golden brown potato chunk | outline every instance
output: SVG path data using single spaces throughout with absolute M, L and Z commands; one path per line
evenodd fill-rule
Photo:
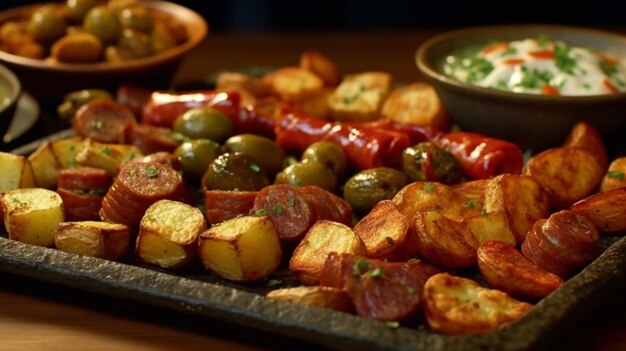
M 512 298 L 502 291 L 480 287 L 474 280 L 458 277 L 445 273 L 441 273 L 433 276 L 427 280 L 424 290 L 425 308 L 425 315 L 429 326 L 433 331 L 446 334 L 476 334 L 493 330 L 509 322 L 516 320 L 531 309 L 532 305 Z
M 626 186 L 626 157 L 622 157 L 614 160 L 611 163 L 606 174 L 603 179 L 600 187 L 600 191 L 606 191 L 612 189 Z
M 576 147 L 581 148 L 590 152 L 598 162 L 598 163 L 604 171 L 608 165 L 608 157 L 606 147 L 602 138 L 598 130 L 587 122 L 578 122 L 571 130 L 563 146 L 568 147 Z
M 502 211 L 487 212 L 486 209 L 484 212 L 476 216 L 465 218 L 462 223 L 466 225 L 474 235 L 480 244 L 490 240 L 498 240 L 512 245 L 516 245 L 516 239 L 509 223 L 507 215 Z
M 388 73 L 382 72 L 365 72 L 367 73 L 354 74 L 346 76 L 339 86 L 335 90 L 329 99 L 329 104 L 332 117 L 336 120 L 350 122 L 362 122 L 371 121 L 379 118 L 381 108 L 384 101 L 390 90 L 392 78 Z
M 434 88 L 430 84 L 419 82 L 392 91 L 383 104 L 381 116 L 399 123 L 415 125 L 432 128 L 438 130 L 448 130 L 450 126 L 451 122 L 440 101 Z
M 309 71 L 315 74 L 321 78 L 326 86 L 336 86 L 340 79 L 339 70 L 336 63 L 318 51 L 309 50 L 303 52 L 300 58 L 300 67 Z
M 61 165 L 56 156 L 50 142 L 45 142 L 39 146 L 37 150 L 28 157 L 28 159 L 32 167 L 34 176 L 37 186 L 44 188 L 55 188 L 57 183 L 58 178 L 61 167 Z
M 455 221 L 462 221 L 468 214 L 468 210 L 481 212 L 479 209 L 469 207 L 476 207 L 468 204 L 466 199 L 462 198 L 454 192 L 452 187 L 436 182 L 415 182 L 406 186 L 396 194 L 392 200 L 397 209 L 401 213 L 407 218 L 412 218 L 417 213 L 423 211 L 440 211 L 442 215 Z
M 129 248 L 130 238 L 129 228 L 125 225 L 105 222 L 89 221 L 82 222 L 63 222 L 58 225 L 55 235 L 55 246 L 61 251 L 111 260 L 119 260 L 125 255 Z
M 0 152 L 0 193 L 13 189 L 22 188 L 34 187 L 36 183 L 35 178 L 31 164 L 29 160 L 23 156 L 11 154 L 11 153 Z
M 310 95 L 321 90 L 325 84 L 321 78 L 307 70 L 296 67 L 284 67 L 266 75 L 263 79 L 271 88 L 273 92 L 283 100 L 289 102 L 297 102 Z
M 595 194 L 578 202 L 572 206 L 572 211 L 582 215 L 591 221 L 598 230 L 605 232 L 620 232 L 626 230 L 626 187 L 622 187 L 609 190 Z
M 349 312 L 355 310 L 352 301 L 348 293 L 341 289 L 332 287 L 312 286 L 301 286 L 299 287 L 287 288 L 274 290 L 268 293 L 266 297 L 271 299 L 288 301 L 296 303 L 331 309 L 340 311 Z

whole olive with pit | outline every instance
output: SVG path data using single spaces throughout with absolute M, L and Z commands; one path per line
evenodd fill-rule
M 228 152 L 241 152 L 252 156 L 266 171 L 269 176 L 273 176 L 277 173 L 281 171 L 285 157 L 285 152 L 271 139 L 262 136 L 251 134 L 240 134 L 229 138 L 224 144 L 224 149 Z
M 65 33 L 67 26 L 64 19 L 60 13 L 60 9 L 53 5 L 46 5 L 48 6 L 43 6 L 35 11 L 30 18 L 27 26 L 27 30 L 34 40 L 41 43 L 50 43 L 62 37 Z
M 344 174 L 346 169 L 347 163 L 345 154 L 339 147 L 332 143 L 328 142 L 316 142 L 307 147 L 301 156 L 302 162 L 317 162 L 322 164 L 331 169 L 339 180 Z
M 404 150 L 402 157 L 402 164 L 404 172 L 410 181 L 434 181 L 446 184 L 453 184 L 461 182 L 463 178 L 459 162 L 451 153 L 437 146 L 431 142 L 423 142 Z
M 224 114 L 217 110 L 209 108 L 199 108 L 189 110 L 177 118 L 173 124 L 173 130 L 192 139 L 199 139 L 203 138 L 212 140 L 218 143 L 222 143 L 234 134 L 234 126 L 231 120 Z
M 236 152 L 234 153 L 226 153 L 221 155 L 211 162 L 206 172 L 203 177 L 203 185 L 206 189 L 211 190 L 244 191 L 257 191 L 270 184 L 270 181 L 261 167 L 251 156 L 241 153 Z
M 280 184 L 289 184 L 295 186 L 299 186 L 312 185 L 320 187 L 333 193 L 337 188 L 337 180 L 335 174 L 323 164 L 315 162 L 302 162 L 300 163 L 292 164 L 276 175 L 275 183 Z
M 67 17 L 71 22 L 76 23 L 81 23 L 88 11 L 97 5 L 97 0 L 66 0 L 67 13 Z
M 207 139 L 197 139 L 184 142 L 175 149 L 174 154 L 179 158 L 181 167 L 186 178 L 189 178 L 193 180 L 199 180 L 206 172 L 211 162 L 217 158 L 221 153 L 219 144 Z
M 354 211 L 363 214 L 369 212 L 380 200 L 390 199 L 407 184 L 407 179 L 404 173 L 396 169 L 385 167 L 380 167 L 362 171 L 352 176 L 345 184 L 343 190 L 343 197 L 352 207 Z
M 112 10 L 105 6 L 96 6 L 90 10 L 85 16 L 83 24 L 85 30 L 94 35 L 104 42 L 107 43 L 111 43 L 117 40 L 120 32 L 120 26 L 117 14 Z
M 131 29 L 141 31 L 149 34 L 153 27 L 153 19 L 149 11 L 146 7 L 142 6 L 130 6 L 123 9 L 119 11 L 119 21 L 122 28 L 127 29 Z

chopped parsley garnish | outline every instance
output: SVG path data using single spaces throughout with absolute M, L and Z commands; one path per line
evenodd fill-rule
M 434 184 L 430 182 L 426 184 L 423 189 L 426 193 L 431 193 L 434 189 Z
M 345 105 L 350 105 L 357 101 L 358 97 L 358 94 L 351 97 L 345 97 L 342 99 L 342 103 Z
M 386 321 L 385 324 L 385 326 L 389 328 L 394 329 L 398 328 L 400 325 L 401 324 L 397 321 Z
M 71 152 L 74 152 L 76 148 L 75 145 L 71 145 L 69 148 L 70 153 Z
M 271 287 L 276 286 L 282 284 L 282 280 L 276 279 L 270 279 L 267 284 L 268 287 Z
M 136 156 L 136 153 L 134 152 L 130 152 L 128 155 L 128 159 L 130 160 L 134 160 Z
M 283 208 L 280 204 L 276 204 L 273 209 L 274 213 L 278 215 L 282 213 L 283 212 Z
M 106 189 L 100 188 L 96 188 L 94 189 L 90 189 L 87 193 L 87 194 L 92 195 L 98 196 L 102 196 L 106 194 Z
M 368 273 L 368 277 L 373 278 L 382 278 L 383 276 L 383 272 L 381 268 L 375 268 L 375 269 L 369 272 Z
M 545 48 L 548 44 L 549 42 L 549 38 L 545 35 L 539 35 L 541 36 L 537 37 L 537 43 L 541 48 Z
M 293 178 L 292 183 L 295 186 L 301 186 L 303 183 L 301 179 L 296 177 L 297 178 Z
M 146 175 L 150 178 L 155 178 L 157 177 L 159 173 L 156 167 L 151 165 L 145 169 L 146 171 Z
M 111 151 L 108 147 L 104 147 L 102 150 L 102 154 L 106 155 L 107 156 L 111 156 Z
M 494 68 L 493 64 L 487 60 L 483 58 L 477 57 L 473 57 L 466 60 L 462 60 L 463 64 L 468 71 L 467 81 L 472 83 L 480 81 L 492 72 Z
M 487 216 L 489 215 L 486 209 L 484 207 L 481 211 L 481 216 L 485 217 L 489 217 Z
M 610 171 L 607 173 L 607 177 L 613 179 L 619 180 L 621 181 L 625 179 L 625 174 L 624 172 L 616 171 Z
M 582 85 L 586 90 L 590 90 L 591 89 L 591 85 L 588 83 L 583 83 Z
M 289 198 L 288 201 L 289 206 L 293 208 L 294 207 L 296 206 L 296 200 L 293 198 Z
M 264 209 L 260 209 L 256 211 L 255 210 L 254 216 L 259 217 L 266 216 L 267 214 L 266 210 Z
M 566 45 L 555 45 L 555 64 L 559 70 L 568 74 L 574 75 L 574 71 L 577 67 L 577 63 L 576 59 L 571 56 L 570 52 L 570 48 Z
M 605 60 L 600 60 L 599 62 L 599 66 L 603 73 L 608 76 L 611 77 L 619 72 L 616 65 L 610 63 Z
M 368 269 L 369 265 L 366 259 L 362 258 L 360 258 L 354 263 L 353 270 L 353 274 L 357 276 L 359 276 L 366 272 Z
M 463 205 L 463 207 L 468 208 L 475 208 L 477 205 L 477 203 L 475 199 L 470 199 L 466 201 L 465 201 Z
M 260 166 L 254 163 L 249 166 L 252 171 L 256 173 L 259 173 L 261 169 Z
M 181 143 L 186 142 L 191 140 L 190 138 L 180 133 L 176 132 L 172 132 L 171 134 L 171 138 L 175 141 Z
M 533 71 L 528 70 L 525 66 L 521 66 L 521 70 L 523 73 L 522 80 L 514 86 L 531 89 L 536 89 L 545 84 L 550 82 L 554 77 L 552 73 L 548 71 L 532 70 Z
M 22 202 L 17 198 L 12 198 L 11 201 L 14 203 L 19 204 Z
M 407 293 L 411 295 L 415 294 L 416 290 L 415 288 L 411 287 L 407 287 Z
M 501 54 L 502 57 L 512 55 L 519 53 L 518 52 L 516 48 L 511 46 L 508 46 L 506 50 L 504 50 Z
M 154 216 L 150 215 L 146 217 L 146 220 L 150 222 L 155 222 L 156 220 Z

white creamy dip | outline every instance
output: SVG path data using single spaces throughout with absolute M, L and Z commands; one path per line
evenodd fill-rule
M 569 46 L 563 42 L 550 40 L 544 37 L 515 41 L 494 43 L 478 51 L 466 52 L 448 56 L 444 65 L 444 73 L 455 79 L 475 85 L 522 93 L 553 95 L 591 95 L 608 94 L 626 91 L 626 62 L 616 56 L 580 47 Z

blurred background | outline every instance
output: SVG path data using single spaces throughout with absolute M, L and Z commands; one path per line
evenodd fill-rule
M 486 24 L 521 23 L 555 23 L 609 28 L 625 25 L 626 1 L 610 0 L 597 0 L 580 2 L 568 1 L 537 1 L 533 0 L 497 2 L 488 1 L 446 0 L 417 1 L 403 0 L 349 0 L 319 1 L 265 0 L 180 0 L 175 2 L 189 7 L 200 13 L 208 20 L 213 32 L 248 32 L 330 30 L 377 30 L 458 27 Z M 0 10 L 20 5 L 39 2 L 35 0 L 1 0 Z

